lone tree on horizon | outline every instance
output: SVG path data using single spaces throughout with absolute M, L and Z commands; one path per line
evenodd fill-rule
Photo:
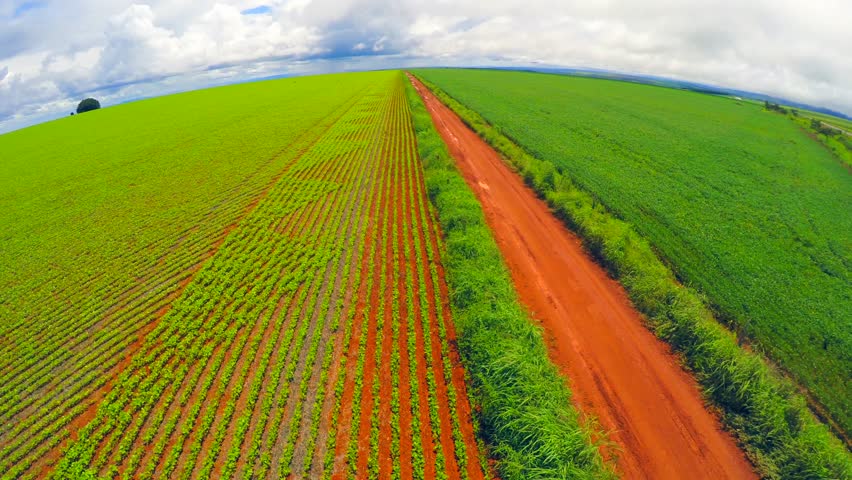
M 79 103 L 76 110 L 78 114 L 101 108 L 99 101 L 93 98 L 86 98 Z

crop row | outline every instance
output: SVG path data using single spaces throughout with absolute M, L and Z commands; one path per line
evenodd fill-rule
M 305 147 L 256 206 L 232 229 L 213 255 L 191 278 L 109 388 L 90 421 L 75 431 L 51 473 L 54 478 L 259 478 L 289 476 L 333 477 L 373 475 L 456 478 L 481 477 L 477 446 L 472 436 L 462 436 L 470 409 L 463 386 L 453 379 L 452 338 L 437 261 L 435 230 L 428 210 L 399 73 L 383 73 L 325 129 L 314 144 Z M 35 462 L 20 462 L 13 473 L 36 475 L 40 470 Z M 401 445 L 411 439 L 411 453 Z
M 426 222 L 428 217 L 413 213 L 418 206 L 409 199 L 425 196 L 421 185 L 417 181 L 416 172 L 419 166 L 408 119 L 407 106 L 399 77 L 393 87 L 391 130 L 382 151 L 385 162 L 380 198 L 375 212 L 369 253 L 365 257 L 363 275 L 367 278 L 358 293 L 356 317 L 359 323 L 348 347 L 348 359 L 355 363 L 339 390 L 341 407 L 335 444 L 336 455 L 327 455 L 331 477 L 366 476 L 397 478 L 467 478 L 468 472 L 459 470 L 457 465 L 467 465 L 468 450 L 453 443 L 452 425 L 456 409 L 441 392 L 454 387 L 445 385 L 443 375 L 435 375 L 444 361 L 441 351 L 430 348 L 431 342 L 440 342 L 436 326 L 430 323 L 430 312 L 437 307 L 425 288 L 426 275 L 417 276 L 428 269 L 425 250 L 415 249 L 415 237 L 422 243 L 421 233 L 431 231 L 430 225 L 419 228 L 411 220 Z M 473 455 L 478 455 L 475 442 L 471 441 Z M 463 395 L 458 401 L 466 404 L 467 398 Z
M 186 347 L 177 351 L 215 351 L 214 359 L 204 359 L 208 367 L 201 389 L 195 388 L 201 398 L 192 403 L 192 396 L 184 408 L 190 415 L 173 415 L 182 419 L 180 427 L 173 420 L 165 424 L 170 434 L 177 429 L 179 440 L 167 454 L 161 472 L 172 472 L 185 457 L 193 457 L 202 446 L 205 435 L 215 428 L 216 404 L 230 417 L 235 407 L 223 398 L 226 391 L 234 397 L 240 396 L 230 386 L 242 388 L 241 375 L 245 375 L 249 362 L 241 359 L 254 357 L 260 347 L 256 335 L 246 351 L 245 345 L 251 335 L 262 331 L 257 325 L 264 325 L 280 300 L 279 296 L 300 294 L 296 299 L 297 308 L 287 312 L 298 318 L 290 322 L 285 336 L 296 336 L 295 342 L 304 341 L 305 321 L 297 328 L 296 321 L 308 315 L 315 305 L 312 298 L 308 301 L 308 290 L 315 288 L 314 282 L 300 289 L 302 284 L 317 277 L 316 271 L 330 263 L 330 257 L 336 253 L 332 248 L 315 248 L 314 244 L 322 229 L 311 223 L 317 219 L 335 220 L 312 210 L 333 205 L 327 201 L 317 203 L 305 212 L 314 213 L 306 222 L 294 214 L 300 208 L 338 188 L 335 183 L 285 175 L 279 184 L 257 208 L 228 238 L 210 264 L 205 267 L 162 323 L 163 327 L 151 338 L 165 338 L 174 343 L 183 342 Z M 156 357 L 168 357 L 171 352 L 159 354 L 160 346 L 155 344 L 147 356 L 133 359 L 141 366 L 151 363 Z M 277 224 L 289 219 L 288 225 L 303 225 L 307 237 L 302 239 Z M 194 322 L 203 319 L 202 335 L 193 335 L 182 320 L 191 317 Z M 145 472 L 158 471 L 159 458 L 149 458 Z M 322 156 L 329 147 L 321 142 L 311 152 Z M 218 383 L 218 387 L 205 399 L 203 393 Z M 221 444 L 222 434 L 213 434 L 214 444 Z M 225 332 L 224 338 L 216 335 L 219 331 L 234 323 Z M 182 456 L 184 442 L 189 442 L 187 455 Z M 145 381 L 152 384 L 154 376 L 149 374 Z M 180 308 L 187 304 L 192 306 L 184 313 Z M 357 163 L 340 162 L 338 166 L 353 165 Z M 292 270 L 284 262 L 294 263 Z M 246 332 L 253 323 L 257 327 Z M 329 165 L 318 165 L 327 170 Z M 89 431 L 98 431 L 90 425 Z M 116 398 L 118 404 L 126 403 Z
M 115 257 L 97 267 L 109 273 L 119 263 L 138 272 L 135 284 L 127 288 L 117 281 L 108 282 L 110 276 L 93 273 L 77 291 L 59 291 L 39 297 L 41 303 L 32 303 L 33 308 L 44 308 L 31 314 L 36 321 L 4 323 L 4 343 L 0 397 L 0 464 L 15 471 L 24 471 L 67 438 L 66 426 L 87 409 L 97 392 L 105 388 L 110 373 L 123 365 L 122 359 L 136 342 L 135 337 L 149 330 L 199 266 L 199 261 L 221 242 L 227 223 L 239 216 L 252 197 L 260 194 L 265 187 L 261 176 L 253 175 L 242 183 L 223 189 L 221 194 L 230 201 L 218 200 L 209 207 L 195 226 L 179 231 L 177 237 L 163 237 L 130 252 L 114 249 Z M 308 146 L 323 131 L 321 121 L 310 131 L 295 138 L 287 150 L 265 163 L 292 163 L 292 155 Z M 67 294 L 72 295 L 67 302 L 58 303 L 50 299 Z M 332 122 L 341 114 L 332 112 L 323 122 Z M 49 328 L 35 328 L 43 321 L 50 321 Z

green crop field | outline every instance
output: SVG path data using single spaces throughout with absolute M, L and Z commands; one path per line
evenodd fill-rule
M 549 357 L 547 344 L 522 304 L 478 201 L 456 168 L 422 101 L 399 70 L 283 79 L 222 87 L 118 105 L 0 135 L 0 478 L 116 479 L 189 478 L 491 478 L 611 478 L 618 472 L 603 434 L 574 408 L 565 378 Z M 679 91 L 604 81 L 515 73 L 429 70 L 422 74 L 479 112 L 544 162 L 550 175 L 526 172 L 536 185 L 574 180 L 645 235 L 685 282 L 706 294 L 723 317 L 797 376 L 848 432 L 850 412 L 848 373 L 852 368 L 850 249 L 852 183 L 843 164 L 792 120 L 754 105 Z M 702 369 L 688 356 L 700 384 L 720 385 L 715 395 L 758 412 L 725 418 L 746 419 L 740 441 L 762 474 L 778 477 L 790 472 L 847 472 L 848 453 L 805 411 L 800 397 L 770 377 L 756 355 L 747 356 L 714 324 L 694 347 L 705 352 Z M 656 290 L 687 310 L 694 306 L 679 288 Z M 629 260 L 665 270 L 650 250 Z M 674 321 L 666 332 L 684 333 Z
M 219 88 L 117 106 L 0 136 L 0 222 L 3 226 L 0 256 L 0 464 L 3 478 L 267 478 L 294 475 L 315 477 L 399 474 L 402 469 L 419 478 L 483 478 L 483 465 L 461 367 L 455 359 L 454 332 L 443 276 L 439 272 L 441 241 L 428 205 L 400 71 L 291 79 Z
M 124 358 L 125 350 L 161 310 L 251 204 L 300 150 L 309 146 L 371 80 L 363 75 L 326 95 L 333 78 L 290 81 L 287 89 L 274 84 L 255 84 L 149 100 L 61 120 L 0 136 L 0 225 L 4 225 L 0 260 L 0 312 L 2 335 L 0 398 L 0 464 L 24 466 L 63 439 L 62 429 L 89 406 L 84 401 L 107 381 L 106 374 Z M 241 106 L 248 102 L 259 107 L 248 110 Z M 301 97 L 316 98 L 314 102 L 297 101 Z
M 123 478 L 489 478 L 492 468 L 508 479 L 573 470 L 598 479 L 611 476 L 588 430 L 580 425 L 566 385 L 546 357 L 544 342 L 515 299 L 511 281 L 470 192 L 459 175 L 434 166 L 425 173 L 419 157 L 437 137 L 400 71 L 295 78 L 216 88 L 110 107 L 0 136 L 0 414 L 0 478 L 116 479 Z M 453 226 L 446 246 L 438 215 Z M 426 194 L 443 190 L 437 211 Z M 452 294 L 477 282 L 476 295 Z M 466 382 L 471 361 L 476 382 Z
M 646 237 L 684 282 L 704 293 L 723 319 L 748 336 L 756 348 L 765 351 L 806 386 L 845 432 L 852 431 L 852 294 L 852 177 L 837 158 L 788 119 L 748 103 L 740 105 L 725 98 L 629 83 L 516 72 L 444 70 L 424 70 L 417 73 L 475 112 L 534 156 L 546 160 Z

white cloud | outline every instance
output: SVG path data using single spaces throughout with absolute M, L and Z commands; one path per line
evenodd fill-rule
M 387 36 L 383 36 L 374 42 L 372 49 L 373 52 L 381 52 L 385 50 L 385 44 L 388 40 Z
M 95 68 L 99 78 L 104 83 L 124 82 L 203 69 L 213 65 L 242 62 L 276 56 L 297 56 L 317 52 L 318 35 L 311 28 L 292 24 L 264 15 L 242 15 L 237 7 L 216 3 L 206 12 L 187 24 L 182 32 L 158 26 L 153 9 L 147 5 L 132 5 L 118 15 L 111 18 L 105 31 L 106 45 Z
M 417 16 L 409 31 L 416 54 L 426 57 L 449 58 L 499 58 L 511 62 L 539 62 L 572 66 L 604 67 L 632 72 L 663 75 L 759 91 L 832 107 L 852 113 L 852 65 L 852 34 L 843 19 L 852 18 L 852 4 L 841 1 L 755 1 L 679 2 L 652 0 L 639 3 L 623 1 L 596 2 L 525 2 L 526 8 L 519 11 L 516 2 L 499 2 L 490 9 L 487 19 L 466 30 L 452 29 L 457 19 L 426 11 Z M 471 6 L 452 9 L 454 17 L 461 14 L 471 19 L 481 15 L 480 9 Z
M 602 0 L 494 0 L 487 2 L 464 0 L 397 0 L 137 0 L 46 0 L 20 14 L 21 1 L 0 0 L 0 127 L 0 131 L 63 114 L 85 94 L 96 93 L 107 103 L 273 74 L 352 68 L 352 61 L 318 62 L 319 57 L 373 56 L 357 64 L 390 67 L 404 64 L 541 64 L 596 67 L 667 76 L 759 91 L 852 112 L 852 34 L 846 25 L 852 16 L 852 2 L 841 0 L 720 0 L 712 3 L 700 0 Z M 240 12 L 260 8 L 264 14 L 245 15 Z

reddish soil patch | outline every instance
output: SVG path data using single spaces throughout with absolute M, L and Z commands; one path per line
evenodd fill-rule
M 375 234 L 373 222 L 376 200 L 380 188 L 373 188 L 361 197 L 353 208 L 353 214 L 359 214 L 358 224 L 354 228 L 355 232 L 349 232 L 364 240 L 363 249 L 359 251 L 359 247 L 355 247 L 351 264 L 346 267 L 350 269 L 349 276 L 349 282 L 346 286 L 344 297 L 344 306 L 340 314 L 341 324 L 335 338 L 333 359 L 330 366 L 326 386 L 326 395 L 322 403 L 322 410 L 313 463 L 308 474 L 309 479 L 322 477 L 326 452 L 328 448 L 329 438 L 337 433 L 332 425 L 339 415 L 339 410 L 335 408 L 336 396 L 334 390 L 340 374 L 346 375 L 347 370 L 351 370 L 351 364 L 354 360 L 346 355 L 344 342 L 345 338 L 343 322 L 349 320 L 349 312 L 354 312 L 358 287 L 354 282 L 357 277 L 356 273 L 369 267 L 365 259 L 368 255 L 372 244 L 372 238 Z M 378 180 L 378 176 L 373 174 L 365 185 L 374 185 Z
M 412 258 L 411 249 L 414 245 L 410 238 L 411 230 L 405 231 L 404 225 L 400 224 L 397 230 L 396 241 L 399 246 L 400 257 L 399 262 L 400 268 L 396 273 L 396 284 L 399 295 L 399 335 L 397 347 L 399 351 L 399 428 L 400 478 L 405 479 L 413 478 L 413 468 L 412 461 L 413 443 L 410 377 L 410 368 L 408 344 L 408 337 L 415 332 L 409 331 L 409 324 L 408 320 L 413 313 L 409 311 L 407 299 L 410 293 L 406 280 L 410 272 L 414 272 L 414 265 L 408 260 Z M 411 207 L 406 196 L 404 198 L 402 207 L 407 224 L 411 226 Z
M 399 335 L 397 348 L 399 349 L 399 431 L 400 439 L 399 443 L 400 463 L 400 478 L 405 479 L 413 478 L 412 452 L 413 448 L 411 405 L 410 377 L 409 372 L 410 367 L 407 337 L 413 332 L 408 332 L 408 322 L 403 320 L 409 318 L 408 306 L 406 300 L 408 293 L 404 278 L 407 273 L 403 270 L 397 278 L 397 286 L 401 300 L 399 304 L 400 316 Z
M 369 303 L 370 307 L 366 349 L 366 360 L 364 364 L 361 404 L 358 444 L 357 472 L 367 472 L 371 445 L 371 434 L 372 406 L 375 401 L 381 406 L 381 383 L 379 399 L 374 399 L 372 387 L 377 367 L 380 375 L 383 369 L 390 368 L 386 365 L 377 365 L 375 349 L 382 348 L 382 354 L 387 344 L 388 328 L 392 322 L 392 318 L 383 318 L 383 342 L 380 347 L 377 343 L 378 316 L 386 313 L 378 311 L 380 303 L 378 295 L 385 295 L 385 302 L 389 301 L 385 292 L 381 292 L 380 271 L 375 271 Z M 382 196 L 384 216 L 381 221 L 384 229 L 390 230 L 390 222 L 394 221 L 392 207 L 393 199 L 392 187 L 393 179 L 389 178 L 385 185 L 381 187 L 387 189 Z M 376 262 L 379 269 L 384 268 L 389 285 L 392 266 L 390 262 L 392 253 L 389 235 L 387 241 L 382 241 L 377 251 L 378 255 Z M 393 168 L 386 165 L 385 168 Z M 380 154 L 385 155 L 385 151 Z
M 358 346 L 360 342 L 361 331 L 366 303 L 366 282 L 362 282 L 360 286 L 350 341 L 345 356 L 347 367 L 345 372 L 344 389 L 340 404 L 340 415 L 336 426 L 335 455 L 332 478 L 336 480 L 346 478 L 346 455 L 350 437 L 353 420 L 358 412 L 352 412 L 355 389 L 355 378 L 358 355 Z M 362 279 L 365 272 L 369 274 L 368 257 L 366 253 L 363 258 Z M 367 248 L 371 248 L 369 235 Z
M 360 411 L 352 413 L 357 419 L 358 428 L 354 433 L 358 435 L 358 444 L 357 471 L 366 471 L 367 462 L 370 449 L 370 419 L 372 411 L 373 398 L 372 391 L 372 381 L 376 365 L 375 355 L 376 343 L 377 320 L 378 314 L 377 310 L 379 290 L 379 282 L 374 280 L 369 300 L 369 304 L 373 306 L 370 310 L 368 321 L 365 360 L 363 370 L 363 379 L 360 406 Z M 347 448 L 341 444 L 338 448 Z
M 717 418 L 706 409 L 696 382 L 681 367 L 666 345 L 645 328 L 640 315 L 631 305 L 622 287 L 610 278 L 584 251 L 579 240 L 552 215 L 547 207 L 501 159 L 499 155 L 482 140 L 421 84 L 413 79 L 439 131 L 467 181 L 481 203 L 488 223 L 508 264 L 521 300 L 540 321 L 553 345 L 550 356 L 570 379 L 576 404 L 584 411 L 596 416 L 621 450 L 618 459 L 619 471 L 627 478 L 681 479 L 756 478 L 752 468 L 729 434 L 723 431 Z
M 354 273 L 361 263 L 359 259 L 347 264 L 347 254 L 353 253 L 358 245 L 346 243 L 352 239 L 360 239 L 362 230 L 368 213 L 364 204 L 368 197 L 375 198 L 377 189 L 370 190 L 366 185 L 372 185 L 372 179 L 367 177 L 369 163 L 357 163 L 354 149 L 349 155 L 330 161 L 327 165 L 334 165 L 335 180 L 345 187 L 330 197 L 331 203 L 341 203 L 345 205 L 337 217 L 326 213 L 318 215 L 325 220 L 316 224 L 324 228 L 336 228 L 337 237 L 344 240 L 345 245 L 335 267 L 329 266 L 321 292 L 327 292 L 331 299 L 343 299 L 342 310 L 335 312 L 334 307 L 323 313 L 317 312 L 311 322 L 312 326 L 308 337 L 321 336 L 312 364 L 304 365 L 307 349 L 300 359 L 300 369 L 304 369 L 301 382 L 307 374 L 307 390 L 301 396 L 301 419 L 290 463 L 291 472 L 302 472 L 313 467 L 305 464 L 310 453 L 312 465 L 318 468 L 325 455 L 325 439 L 321 427 L 311 443 L 314 409 L 321 408 L 320 416 L 327 420 L 331 413 L 331 407 L 334 399 L 333 388 L 337 374 L 331 371 L 325 381 L 329 390 L 325 391 L 322 398 L 318 397 L 326 350 L 331 343 L 333 349 L 331 355 L 341 363 L 343 332 L 338 324 L 336 331 L 331 328 L 333 318 L 348 319 L 348 313 L 353 305 L 352 298 L 356 288 L 351 278 L 343 285 L 345 272 Z M 350 135 L 350 140 L 365 134 L 358 133 Z M 355 178 L 356 182 L 348 183 L 345 177 Z M 318 178 L 327 178 L 327 174 L 318 174 Z M 290 477 L 299 477 L 300 473 L 291 473 Z M 327 293 L 321 293 L 319 298 L 325 298 Z

